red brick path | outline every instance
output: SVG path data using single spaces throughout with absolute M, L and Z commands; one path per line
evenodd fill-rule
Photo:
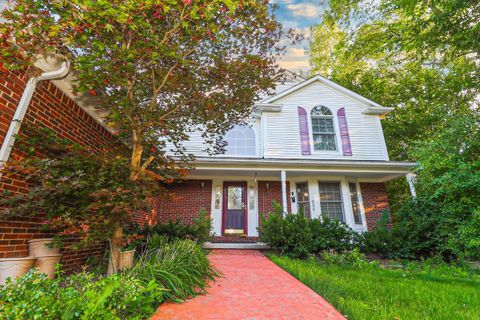
M 315 319 L 319 320 L 328 319 L 346 319 L 327 302 L 327 301 L 276 265 L 258 251 L 252 250 L 214 250 L 210 255 L 211 262 L 223 273 L 223 278 L 219 278 L 216 282 L 211 284 L 207 294 L 197 297 L 182 304 L 169 303 L 161 306 L 152 320 L 169 319 L 180 319 L 184 320 L 193 319 L 227 320 L 250 319 L 261 320 L 272 319 Z

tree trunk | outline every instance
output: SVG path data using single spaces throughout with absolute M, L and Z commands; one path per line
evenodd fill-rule
M 141 157 L 143 152 L 143 148 L 141 142 L 141 134 L 140 130 L 136 129 L 134 130 L 133 131 L 133 146 L 131 162 L 131 166 L 130 179 L 135 181 L 138 177 L 141 166 Z
M 109 275 L 118 272 L 120 268 L 122 257 L 123 230 L 123 229 L 120 223 L 115 223 L 110 242 L 111 251 L 110 252 L 110 258 L 109 265 L 107 273 Z

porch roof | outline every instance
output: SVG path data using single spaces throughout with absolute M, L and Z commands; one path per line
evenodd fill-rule
M 193 168 L 190 173 L 191 177 L 223 176 L 255 176 L 261 178 L 271 178 L 280 179 L 280 171 L 286 171 L 287 177 L 296 177 L 317 175 L 322 176 L 344 176 L 361 179 L 380 181 L 387 181 L 411 173 L 417 164 L 413 162 L 385 161 L 359 160 L 321 160 L 313 159 L 249 158 L 213 157 L 199 157 L 193 163 Z

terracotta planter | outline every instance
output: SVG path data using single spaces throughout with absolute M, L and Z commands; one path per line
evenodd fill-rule
M 35 262 L 35 258 L 31 256 L 27 257 L 15 258 L 4 258 L 0 259 L 0 285 L 5 285 L 7 278 L 12 278 L 12 280 L 25 274 L 32 268 Z
M 35 267 L 38 268 L 40 273 L 45 273 L 49 279 L 54 279 L 55 277 L 56 266 L 59 262 L 61 258 L 62 254 L 54 254 L 52 255 L 38 256 L 35 263 Z
M 60 253 L 60 248 L 51 248 L 47 246 L 54 240 L 50 238 L 44 238 L 42 239 L 35 239 L 29 240 L 29 254 L 34 257 L 45 256 L 55 255 Z
M 122 251 L 121 257 L 120 260 L 120 270 L 125 270 L 130 269 L 133 265 L 134 256 L 135 252 L 135 249 L 127 251 Z M 112 273 L 113 269 L 111 261 L 111 257 L 110 256 L 109 260 L 107 273 L 110 274 Z

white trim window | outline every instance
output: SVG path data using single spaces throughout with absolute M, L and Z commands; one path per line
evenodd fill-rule
M 342 198 L 341 191 L 341 186 L 340 182 L 327 182 L 321 181 L 317 184 L 319 185 L 320 205 L 320 209 L 322 217 L 327 218 L 332 220 L 345 221 L 344 216 L 344 211 Z
M 311 111 L 311 120 L 313 141 L 313 145 L 314 151 L 337 151 L 336 138 L 335 127 L 334 122 L 334 118 L 333 114 L 330 109 L 324 106 L 315 106 Z
M 255 156 L 256 152 L 255 133 L 251 127 L 247 125 L 238 125 L 234 127 L 226 134 L 224 139 L 227 143 L 225 155 L 238 156 Z

